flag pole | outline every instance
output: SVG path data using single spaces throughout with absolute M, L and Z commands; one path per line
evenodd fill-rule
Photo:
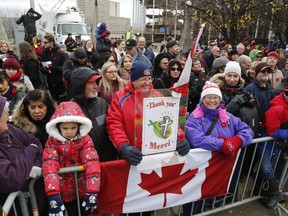
M 197 47 L 198 44 L 203 32 L 205 26 L 204 22 L 201 26 L 201 27 L 195 41 L 195 46 L 193 42 L 193 44 L 191 48 L 190 55 L 191 58 L 193 58 L 193 56 Z M 194 46 L 193 52 L 192 54 L 192 50 L 193 46 Z
M 171 89 L 172 90 L 171 93 L 173 97 L 179 97 L 187 95 L 188 93 L 189 80 L 191 71 L 192 63 L 192 59 L 196 49 L 197 45 L 202 34 L 205 26 L 205 24 L 202 24 L 198 34 L 195 40 L 192 45 L 187 61 L 183 70 L 181 74 L 177 83 L 175 83 Z

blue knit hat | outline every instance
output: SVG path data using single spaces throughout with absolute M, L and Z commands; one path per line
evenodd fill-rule
M 131 75 L 130 77 L 131 81 L 134 81 L 144 76 L 152 76 L 152 74 L 150 66 L 140 61 L 137 61 L 133 63 L 131 70 Z

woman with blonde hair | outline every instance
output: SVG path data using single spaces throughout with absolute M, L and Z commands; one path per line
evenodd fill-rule
M 8 42 L 4 41 L 0 41 L 0 71 L 1 71 L 3 63 L 10 55 L 14 55 L 17 60 L 19 61 L 18 58 L 15 53 L 14 53 L 12 48 Z
M 39 59 L 40 61 L 41 57 L 43 46 L 41 42 L 41 39 L 38 37 L 36 36 L 32 38 L 32 44 L 31 44 L 33 48 L 34 49 L 38 59 Z
M 228 53 L 233 50 L 232 44 L 227 44 L 223 47 L 227 50 L 227 54 Z
M 120 90 L 124 89 L 125 85 L 125 81 L 118 75 L 116 67 L 114 63 L 112 62 L 107 62 L 102 66 L 101 70 L 101 74 L 102 78 L 99 83 L 98 92 L 98 96 L 105 100 L 108 104 L 110 104 L 115 93 Z

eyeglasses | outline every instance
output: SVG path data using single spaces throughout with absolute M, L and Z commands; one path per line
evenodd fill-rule
M 218 96 L 206 96 L 203 98 L 209 101 L 213 101 L 212 100 L 216 101 L 220 100 L 220 97 Z
M 107 71 L 108 74 L 116 74 L 118 72 L 115 70 L 111 71 Z
M 216 46 L 216 44 L 210 44 L 210 46 Z
M 267 73 L 269 74 L 273 72 L 272 71 L 268 69 L 264 69 L 259 72 L 264 73 L 268 72 Z
M 170 70 L 173 71 L 177 71 L 175 70 L 180 71 L 182 70 L 179 68 L 171 67 Z
M 246 62 L 242 62 L 248 67 L 251 67 L 251 64 L 247 64 Z

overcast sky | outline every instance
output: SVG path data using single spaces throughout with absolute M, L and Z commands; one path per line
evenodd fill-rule
M 21 14 L 23 10 L 24 11 L 26 12 L 30 7 L 30 0 L 1 0 L 0 7 L 1 14 L 5 14 L 6 10 L 9 16 L 9 11 L 21 11 Z M 120 2 L 120 16 L 122 17 L 126 17 L 131 18 L 132 16 L 132 10 L 133 0 L 114 0 L 112 1 Z M 50 6 L 51 6 L 60 0 L 36 0 L 35 0 L 35 4 L 39 1 L 39 3 L 46 2 L 46 5 L 48 1 Z M 65 7 L 65 4 L 70 5 L 68 6 L 76 5 L 76 0 L 66 0 L 66 2 L 64 2 L 63 7 Z

